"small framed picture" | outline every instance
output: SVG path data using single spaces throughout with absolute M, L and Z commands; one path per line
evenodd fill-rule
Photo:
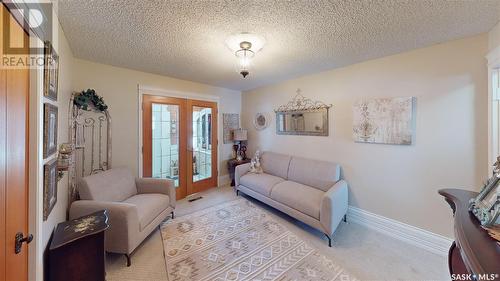
M 57 151 L 57 137 L 58 115 L 58 109 L 56 106 L 46 103 L 44 105 L 44 110 L 43 143 L 43 157 L 46 158 L 53 154 Z
M 50 162 L 44 165 L 44 184 L 43 182 L 44 190 L 43 197 L 44 201 L 43 206 L 43 221 L 47 220 L 48 217 L 51 212 L 57 201 L 57 159 L 55 159 Z
M 58 91 L 58 78 L 59 58 L 54 49 L 50 41 L 45 41 L 44 52 L 44 96 L 54 101 L 57 101 Z
M 268 127 L 269 123 L 269 118 L 267 114 L 263 113 L 257 113 L 254 118 L 254 127 L 258 130 L 262 130 Z

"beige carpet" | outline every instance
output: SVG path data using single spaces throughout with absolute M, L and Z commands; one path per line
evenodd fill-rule
M 194 280 L 212 280 L 216 281 L 233 280 L 356 280 L 332 260 L 324 255 L 272 218 L 267 211 L 245 199 L 241 198 L 176 219 L 167 221 L 160 227 L 164 246 L 167 274 L 170 281 Z
M 362 280 L 450 280 L 447 264 L 447 257 L 435 254 L 354 223 L 342 223 L 335 232 L 333 247 L 329 249 L 326 239 L 322 233 L 276 210 L 249 197 L 242 196 L 269 212 L 276 221 L 285 226 L 292 232 L 333 260 L 349 272 Z M 123 255 L 108 253 L 106 263 L 107 281 L 167 281 L 167 276 L 162 239 L 158 228 L 132 253 L 132 265 L 127 268 L 125 259 Z M 176 215 L 179 219 L 183 216 L 237 199 L 232 187 L 227 186 L 209 190 L 202 193 L 203 199 L 191 202 L 184 199 L 177 202 Z

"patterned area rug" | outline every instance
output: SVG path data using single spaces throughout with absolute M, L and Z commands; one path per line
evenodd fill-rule
M 356 280 L 329 258 L 321 254 L 315 249 L 273 219 L 268 212 L 245 199 L 241 198 L 185 216 L 170 220 L 164 223 L 161 228 L 167 272 L 170 281 L 185 280 L 341 280 L 349 281 Z

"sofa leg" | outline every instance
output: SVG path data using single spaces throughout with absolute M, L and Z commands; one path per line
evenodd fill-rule
M 239 196 L 239 191 L 240 190 L 236 189 L 236 195 Z
M 175 215 L 173 210 L 171 213 L 171 218 L 174 219 Z
M 345 214 L 343 218 L 343 221 L 346 222 L 347 222 L 347 215 Z
M 328 243 L 329 247 L 332 247 L 332 239 L 329 235 L 325 234 L 325 235 L 328 239 Z
M 131 261 L 130 254 L 125 254 L 125 256 L 127 260 L 127 267 L 130 267 L 131 265 Z

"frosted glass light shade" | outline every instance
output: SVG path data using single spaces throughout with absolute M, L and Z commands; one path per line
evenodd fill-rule
M 247 139 L 247 130 L 239 129 L 233 131 L 234 141 L 246 141 Z
M 255 34 L 249 33 L 243 33 L 239 34 L 236 34 L 229 37 L 225 42 L 228 48 L 233 51 L 233 53 L 241 49 L 240 44 L 240 43 L 244 41 L 249 42 L 252 44 L 251 50 L 255 53 L 256 53 L 261 50 L 264 45 L 266 41 L 263 37 Z
M 240 49 L 242 50 L 238 50 L 235 54 L 238 59 L 238 63 L 240 74 L 242 74 L 244 78 L 245 77 L 250 73 L 251 61 L 251 60 L 254 56 L 254 52 L 250 50 Z

